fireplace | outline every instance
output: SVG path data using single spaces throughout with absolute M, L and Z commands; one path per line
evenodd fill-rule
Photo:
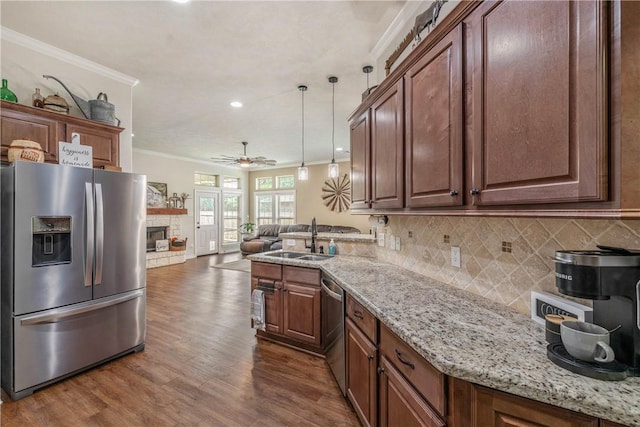
M 146 252 L 155 252 L 156 248 L 156 240 L 163 240 L 167 239 L 167 237 L 169 226 L 161 226 L 159 227 L 147 227 L 147 247 Z

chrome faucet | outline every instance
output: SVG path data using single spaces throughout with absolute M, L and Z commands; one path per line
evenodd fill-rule
M 309 249 L 311 253 L 316 253 L 316 244 L 317 230 L 317 226 L 315 216 L 312 220 L 311 227 L 311 245 L 307 246 L 305 241 L 305 247 Z

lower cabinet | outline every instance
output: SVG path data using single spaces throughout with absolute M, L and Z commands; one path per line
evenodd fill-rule
M 446 427 L 445 423 L 383 355 L 381 356 L 379 371 L 380 372 L 379 383 L 380 416 L 379 425 L 383 427 L 401 426 L 406 427 L 420 426 L 435 427 Z
M 346 382 L 347 396 L 364 426 L 377 426 L 377 361 L 378 351 L 375 343 L 371 342 L 350 318 L 346 318 Z
M 449 391 L 456 395 L 451 401 L 451 419 L 449 425 L 454 426 L 483 427 L 539 427 L 543 426 L 554 427 L 596 427 L 604 425 L 596 418 L 551 405 L 516 396 L 456 379 L 451 379 Z
M 258 336 L 274 340 L 318 354 L 322 354 L 321 301 L 320 281 L 321 277 L 320 270 L 312 268 L 305 268 L 258 262 L 252 262 L 252 290 L 261 288 L 264 292 L 265 310 L 265 331 L 258 331 Z

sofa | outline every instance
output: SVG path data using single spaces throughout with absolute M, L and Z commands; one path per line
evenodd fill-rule
M 279 235 L 283 233 L 311 232 L 311 226 L 306 224 L 293 224 L 289 225 L 271 224 L 264 224 L 258 226 L 256 235 L 244 238 L 240 245 L 241 253 L 244 255 L 282 249 L 282 240 Z M 354 227 L 346 226 L 336 226 L 319 224 L 317 227 L 317 233 L 349 233 L 360 234 L 360 230 Z

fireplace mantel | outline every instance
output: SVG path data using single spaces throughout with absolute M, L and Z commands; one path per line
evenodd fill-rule
M 187 209 L 175 208 L 147 208 L 147 215 L 186 215 L 187 213 Z

